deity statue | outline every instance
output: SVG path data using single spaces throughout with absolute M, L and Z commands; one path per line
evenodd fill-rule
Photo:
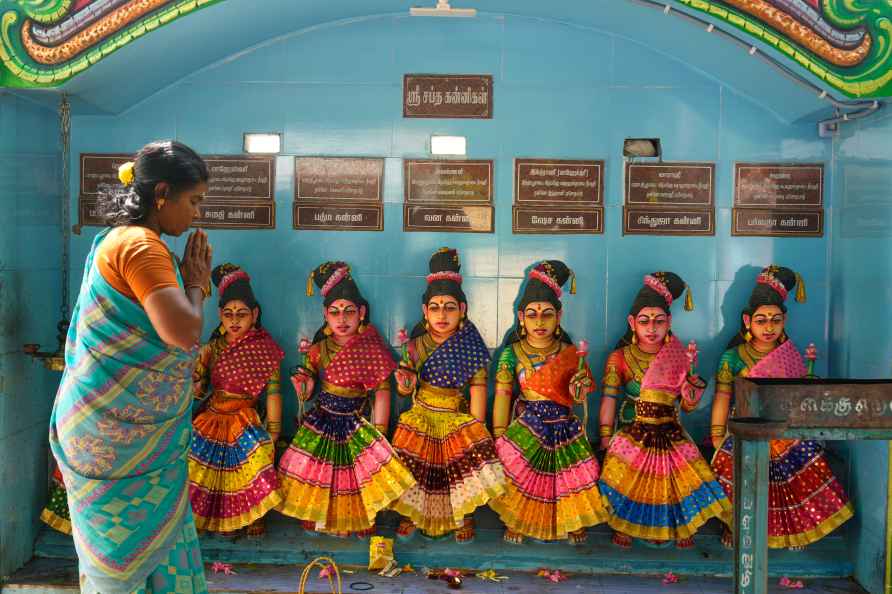
M 695 532 L 712 517 L 721 517 L 730 510 L 730 502 L 698 448 L 680 424 L 678 407 L 689 413 L 697 407 L 706 384 L 695 372 L 697 352 L 693 341 L 686 349 L 671 331 L 672 319 L 670 306 L 686 289 L 684 281 L 671 271 L 646 275 L 627 318 L 629 329 L 608 358 L 605 368 L 600 416 L 601 445 L 607 450 L 600 482 L 601 491 L 609 502 L 611 513 L 608 523 L 614 531 L 613 542 L 619 547 L 630 547 L 632 536 L 660 546 L 674 540 L 677 548 L 691 548 Z M 632 408 L 635 416 L 616 419 L 617 400 L 621 400 L 620 412 Z M 689 289 L 684 309 L 693 310 Z
M 427 536 L 436 537 L 453 532 L 457 542 L 469 542 L 474 536 L 473 511 L 503 493 L 505 479 L 491 435 L 485 426 L 487 399 L 487 371 L 490 354 L 477 328 L 467 317 L 467 300 L 462 288 L 459 257 L 456 249 L 442 248 L 431 257 L 426 290 L 422 299 L 423 321 L 417 324 L 404 348 L 403 359 L 396 373 L 398 392 L 405 396 L 414 395 L 411 409 L 401 415 L 393 439 L 393 446 L 418 482 L 396 501 L 394 509 L 404 517 L 397 530 L 398 539 L 408 539 L 418 528 Z M 470 393 L 470 407 L 465 393 Z
M 572 273 L 562 261 L 546 260 L 532 267 L 518 306 L 516 326 L 507 337 L 498 359 L 493 424 L 497 450 L 506 475 L 506 493 L 490 502 L 490 507 L 497 512 L 506 526 L 504 541 L 519 545 L 525 537 L 548 541 L 567 538 L 572 545 L 585 542 L 587 528 L 606 521 L 608 517 L 598 486 L 600 468 L 582 423 L 573 413 L 573 404 L 584 402 L 593 388 L 592 374 L 584 360 L 588 350 L 585 341 L 577 350 L 562 325 L 562 288 Z M 519 389 L 515 419 L 508 424 L 515 383 Z M 576 293 L 574 277 L 570 293 Z
M 810 361 L 808 367 L 796 347 L 786 334 L 787 309 L 785 302 L 790 291 L 797 287 L 796 300 L 803 303 L 806 298 L 804 283 L 799 275 L 786 267 L 770 266 L 760 272 L 746 308 L 742 310 L 740 330 L 730 342 L 720 360 L 712 409 L 711 438 L 716 449 L 712 466 L 729 499 L 733 497 L 733 440 L 726 429 L 729 412 L 733 407 L 734 377 L 767 378 L 801 378 L 814 375 L 809 369 L 817 354 L 812 345 L 806 350 Z M 809 440 L 770 440 L 769 470 L 768 547 L 773 548 L 787 548 L 797 550 L 819 540 L 853 516 L 853 508 L 840 484 L 829 467 L 823 448 L 818 442 Z M 722 539 L 727 548 L 732 546 L 731 530 L 725 530 Z M 730 515 L 725 519 L 729 527 L 732 519 Z
M 259 537 L 265 533 L 263 516 L 280 503 L 274 458 L 276 441 L 281 431 L 280 363 L 285 354 L 261 323 L 261 308 L 253 293 L 249 275 L 237 266 L 227 263 L 212 270 L 212 279 L 217 288 L 220 323 L 210 340 L 200 349 L 193 375 L 193 391 L 200 412 L 193 418 L 193 433 L 189 461 L 190 500 L 197 529 L 231 535 L 244 527 L 248 536 Z M 257 408 L 265 403 L 265 424 Z
M 386 508 L 416 482 L 410 472 L 399 459 L 385 436 L 390 412 L 390 376 L 397 367 L 389 346 L 371 323 L 371 307 L 361 294 L 347 264 L 343 262 L 325 262 L 312 271 L 307 284 L 307 295 L 312 296 L 314 282 L 322 294 L 324 322 L 309 347 L 303 364 L 290 378 L 301 403 L 311 398 L 318 383 L 315 407 L 304 416 L 298 431 L 279 463 L 279 478 L 283 500 L 277 509 L 282 513 L 301 520 L 305 529 L 344 537 L 352 535 L 366 537 L 375 533 L 377 513 Z M 372 390 L 374 397 L 373 425 L 363 416 Z
M 67 495 L 64 484 L 63 478 L 56 464 L 54 464 L 49 495 L 49 500 L 40 517 L 43 522 L 52 528 L 62 533 L 71 535 L 72 531 L 67 499 Z

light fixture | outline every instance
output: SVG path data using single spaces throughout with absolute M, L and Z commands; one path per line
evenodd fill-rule
M 437 0 L 437 6 L 432 8 L 424 7 L 410 7 L 410 16 L 454 17 L 475 17 L 477 13 L 476 9 L 460 8 L 452 8 L 447 0 Z
M 282 140 L 282 133 L 244 133 L 244 143 L 243 141 L 244 152 L 250 154 L 276 154 L 281 152 Z
M 442 155 L 465 156 L 467 152 L 467 138 L 462 136 L 431 135 L 430 149 L 431 155 Z
M 626 157 L 661 157 L 661 144 L 659 138 L 628 138 L 624 140 L 623 149 L 623 155 Z

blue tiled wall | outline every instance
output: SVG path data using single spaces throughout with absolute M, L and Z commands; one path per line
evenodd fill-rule
M 525 268 L 540 258 L 562 258 L 577 272 L 579 293 L 565 298 L 566 326 L 573 335 L 593 343 L 592 365 L 599 368 L 623 330 L 628 308 L 644 274 L 661 268 L 676 271 L 692 286 L 698 310 L 688 315 L 679 306 L 674 324 L 681 339 L 697 339 L 702 349 L 701 372 L 712 376 L 719 355 L 738 325 L 738 314 L 760 267 L 776 261 L 804 273 L 811 293 L 807 306 L 793 305 L 790 333 L 803 345 L 813 340 L 823 354 L 827 351 L 828 239 L 731 238 L 729 225 L 734 161 L 830 162 L 831 144 L 817 138 L 813 123 L 790 124 L 727 85 L 628 39 L 578 27 L 519 17 L 484 16 L 472 21 L 389 17 L 300 32 L 198 72 L 115 116 L 75 116 L 72 128 L 72 181 L 75 188 L 78 153 L 132 151 L 154 138 L 175 137 L 204 153 L 240 153 L 243 131 L 284 131 L 284 151 L 277 161 L 277 229 L 270 231 L 211 231 L 216 260 L 238 262 L 252 274 L 264 311 L 264 322 L 288 350 L 287 367 L 296 364 L 295 339 L 313 333 L 321 321 L 320 299 L 303 295 L 308 270 L 327 258 L 351 262 L 362 289 L 375 308 L 374 320 L 388 336 L 418 319 L 428 256 L 446 244 L 460 249 L 472 317 L 492 348 L 497 346 L 513 320 L 512 306 Z M 717 235 L 705 238 L 625 237 L 621 234 L 622 140 L 631 136 L 661 136 L 666 160 L 704 160 L 717 162 Z M 469 157 L 495 159 L 496 234 L 489 235 L 402 232 L 402 158 L 426 157 L 431 133 L 461 134 L 468 137 Z M 517 156 L 606 159 L 606 232 L 598 236 L 519 236 L 511 234 L 512 166 Z M 291 227 L 294 155 L 385 156 L 385 230 L 381 232 L 295 232 Z M 412 72 L 485 73 L 494 75 L 494 118 L 490 120 L 422 120 L 401 118 L 401 75 Z M 709 421 L 710 395 L 685 422 L 698 441 L 705 434 Z M 91 228 L 73 241 L 74 284 L 90 242 Z M 826 373 L 826 359 L 820 360 L 819 371 Z M 733 82 L 731 73 L 714 73 Z M 285 401 L 294 409 L 290 390 Z M 171 241 L 180 250 L 183 239 Z
M 892 320 L 889 316 L 892 299 L 892 152 L 892 115 L 880 112 L 877 117 L 849 124 L 835 144 L 835 187 L 836 207 L 833 219 L 832 244 L 831 373 L 839 377 L 892 378 Z M 888 442 L 862 442 L 851 445 L 852 475 L 852 495 L 857 505 L 857 514 L 852 527 L 857 579 L 871 592 L 882 591 L 886 543 Z
M 61 291 L 60 172 L 59 130 L 55 113 L 11 94 L 0 92 L 0 207 L 3 223 L 0 232 L 0 454 L 3 460 L 0 464 L 0 534 L 0 576 L 7 575 L 30 558 L 39 523 L 38 518 L 46 497 L 48 419 L 59 375 L 45 370 L 21 354 L 22 343 L 38 343 L 54 351 Z

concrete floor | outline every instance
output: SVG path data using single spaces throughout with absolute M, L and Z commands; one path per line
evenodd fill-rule
M 566 581 L 556 584 L 530 573 L 504 572 L 510 579 L 499 583 L 488 582 L 476 577 L 465 577 L 461 591 L 470 594 L 638 594 L 658 592 L 670 594 L 714 594 L 731 592 L 731 578 L 703 577 L 680 577 L 678 583 L 663 585 L 661 576 L 630 576 L 570 574 Z M 206 569 L 210 591 L 216 594 L 238 594 L 261 593 L 268 594 L 297 593 L 302 566 L 268 565 L 233 565 L 235 575 L 214 574 L 209 563 Z M 76 563 L 70 560 L 36 559 L 16 574 L 2 589 L 2 594 L 70 594 L 78 591 Z M 360 568 L 351 568 L 352 572 L 343 574 L 343 593 L 348 594 L 365 591 L 375 594 L 444 594 L 453 592 L 445 583 L 428 579 L 420 575 L 406 574 L 393 578 L 384 578 Z M 838 578 L 804 579 L 805 588 L 795 591 L 804 594 L 859 594 L 865 591 L 851 580 Z M 327 581 L 318 579 L 318 570 L 314 570 L 306 594 L 330 594 Z M 768 590 L 773 594 L 794 591 L 779 587 L 777 579 L 772 579 Z

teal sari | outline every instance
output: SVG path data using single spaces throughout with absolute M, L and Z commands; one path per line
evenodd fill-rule
M 187 351 L 166 345 L 155 331 L 143 307 L 117 291 L 103 278 L 94 263 L 95 252 L 110 230 L 105 230 L 96 237 L 86 263 L 85 272 L 68 335 L 65 356 L 66 367 L 56 398 L 50 422 L 50 446 L 62 472 L 67 490 L 75 545 L 79 556 L 82 592 L 108 594 L 139 592 L 162 592 L 192 594 L 207 592 L 201 556 L 189 503 L 187 459 L 191 437 L 191 376 L 197 349 Z

